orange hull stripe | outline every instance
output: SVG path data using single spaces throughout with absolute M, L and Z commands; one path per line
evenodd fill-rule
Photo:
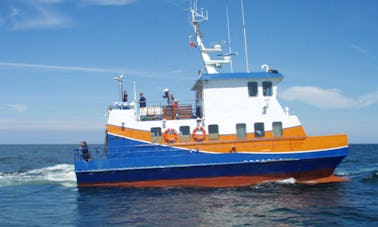
M 150 131 L 139 130 L 135 129 L 127 128 L 126 127 L 122 128 L 117 126 L 111 125 L 107 125 L 107 130 L 109 133 L 116 134 L 122 136 L 150 142 L 151 140 L 151 136 Z M 287 128 L 283 129 L 283 137 L 305 137 L 306 135 L 304 131 L 302 126 L 296 126 L 298 127 Z M 219 135 L 218 141 L 237 140 L 238 138 L 234 135 Z M 264 138 L 273 138 L 272 132 L 271 131 L 267 131 Z M 248 133 L 246 139 L 256 139 L 254 133 Z M 191 142 L 195 142 L 192 137 L 190 141 Z M 162 139 L 162 143 L 166 143 L 163 141 Z M 180 139 L 177 141 L 180 142 Z
M 175 143 L 169 144 L 162 142 L 162 144 L 195 150 L 201 150 L 213 152 L 226 153 L 230 152 L 234 150 L 237 152 L 239 151 L 246 152 L 250 151 L 257 152 L 301 151 L 327 149 L 331 148 L 348 146 L 348 142 L 347 135 L 341 134 L 343 135 L 319 136 L 314 136 L 308 137 L 304 136 L 298 137 L 290 137 L 286 136 L 280 137 L 273 137 L 237 139 L 233 136 L 220 136 L 218 140 L 208 140 L 201 142 L 180 142 L 179 140 Z M 108 132 L 114 134 L 121 136 L 149 142 L 151 141 L 150 132 L 148 131 L 137 130 L 126 128 L 123 129 L 116 126 L 108 125 L 107 128 Z M 291 130 L 299 130 L 303 127 L 292 128 Z
M 88 184 L 79 184 L 80 187 L 85 186 L 108 186 L 131 187 L 136 187 L 140 188 L 151 187 L 215 187 L 213 188 L 220 187 L 229 187 L 246 186 L 256 184 L 261 182 L 268 181 L 279 180 L 280 178 L 267 177 L 253 176 L 242 176 L 240 177 L 224 177 L 204 178 L 186 179 L 164 180 L 145 181 L 131 182 L 102 183 Z
M 237 176 L 235 177 L 224 177 L 204 178 L 186 179 L 164 180 L 145 181 L 129 182 L 100 183 L 82 184 L 77 185 L 80 187 L 90 187 L 94 186 L 109 187 L 134 187 L 138 188 L 159 187 L 207 187 L 211 188 L 228 187 L 240 187 L 254 185 L 259 183 L 268 182 L 272 182 L 286 179 L 289 177 L 287 176 Z M 343 178 L 332 175 L 330 176 L 316 179 L 308 180 L 296 180 L 296 183 L 303 184 L 318 184 L 322 183 L 343 182 L 349 180 L 344 178 Z

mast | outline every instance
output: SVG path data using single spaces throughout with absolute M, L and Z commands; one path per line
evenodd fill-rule
M 120 100 L 122 103 L 123 99 L 123 94 L 124 96 L 123 91 L 123 78 L 124 74 L 123 73 L 118 77 L 114 77 L 113 79 L 118 81 L 119 83 L 119 90 Z
M 226 6 L 226 15 L 227 25 L 228 41 L 228 47 L 230 55 L 232 53 L 231 42 L 230 30 L 229 19 L 229 13 L 228 6 Z M 230 63 L 230 67 L 232 73 L 233 71 L 233 64 L 231 59 Z
M 241 4 L 242 18 L 243 25 L 244 39 L 245 54 L 246 68 L 247 72 L 249 72 L 248 53 L 247 43 L 246 30 L 245 20 L 244 13 L 244 2 L 245 1 L 241 0 Z
M 205 72 L 209 74 L 217 74 L 219 68 L 221 68 L 223 64 L 227 64 L 231 62 L 231 54 L 218 54 L 217 57 L 223 57 L 223 59 L 212 59 L 209 54 L 210 53 L 222 52 L 222 46 L 223 42 L 218 42 L 214 43 L 212 48 L 206 48 L 203 43 L 200 31 L 200 23 L 208 20 L 208 12 L 202 8 L 198 11 L 197 4 L 197 0 L 195 0 L 190 7 L 191 18 L 191 22 L 194 30 L 196 42 L 200 52 L 204 67 Z

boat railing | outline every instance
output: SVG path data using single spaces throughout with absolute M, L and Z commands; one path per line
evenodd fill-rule
M 195 109 L 189 100 L 185 100 L 181 103 L 182 102 L 176 102 L 170 105 L 167 104 L 166 101 L 160 100 L 162 101 L 147 101 L 145 106 L 141 107 L 139 103 L 134 102 L 113 102 L 108 108 L 109 111 L 114 110 L 131 110 L 136 111 L 137 120 L 142 121 L 162 120 L 164 119 L 168 120 L 189 119 L 197 118 Z
M 138 105 L 137 112 L 138 120 L 143 121 L 156 120 L 160 120 L 164 119 L 168 120 L 189 119 L 196 118 L 195 111 L 192 104 L 188 101 L 184 101 L 182 105 L 181 102 L 169 105 L 164 101 L 151 101 L 146 103 L 146 107 L 139 107 Z
M 82 153 L 82 149 L 80 148 L 74 148 L 74 158 L 76 161 L 79 160 L 86 160 L 86 161 L 90 159 L 106 159 L 107 157 L 107 150 L 105 146 L 97 146 L 95 147 L 89 147 L 89 156 Z
M 134 105 L 135 106 L 133 102 L 130 103 L 126 102 L 113 102 L 108 108 L 109 110 L 120 109 L 134 109 Z

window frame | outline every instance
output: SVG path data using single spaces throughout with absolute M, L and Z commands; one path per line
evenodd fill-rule
M 259 92 L 258 91 L 258 82 L 256 81 L 251 81 L 247 83 L 248 91 L 249 98 L 250 97 L 257 97 Z
M 189 142 L 190 140 L 191 133 L 190 128 L 190 126 L 181 126 L 179 127 L 179 131 L 180 141 L 183 142 Z
M 212 125 L 208 125 L 208 139 L 211 140 L 217 140 L 219 137 L 219 125 L 217 124 L 210 124 Z
M 273 82 L 271 81 L 263 81 L 262 84 L 263 92 L 263 96 L 273 96 Z
M 162 136 L 162 131 L 161 127 L 151 127 L 150 130 L 151 141 L 154 142 L 159 142 L 157 143 L 161 142 Z
M 280 137 L 278 136 L 283 136 L 283 127 L 282 122 L 278 121 L 274 122 L 272 122 L 272 132 L 273 136 Z M 279 131 L 278 135 L 276 132 L 278 131 L 276 130 L 279 130 L 278 133 Z
M 263 122 L 255 122 L 254 125 L 254 133 L 256 138 L 260 138 L 265 137 L 265 126 Z
M 247 137 L 246 124 L 244 123 L 238 123 L 235 125 L 236 129 L 236 136 L 238 139 L 242 139 Z

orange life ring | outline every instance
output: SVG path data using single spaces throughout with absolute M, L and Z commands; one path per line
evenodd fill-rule
M 172 128 L 169 128 L 164 131 L 163 136 L 164 140 L 168 143 L 175 143 L 177 141 L 178 135 L 176 130 Z
M 202 127 L 198 127 L 194 129 L 192 133 L 192 138 L 197 142 L 201 142 L 205 140 L 206 136 L 206 130 Z

